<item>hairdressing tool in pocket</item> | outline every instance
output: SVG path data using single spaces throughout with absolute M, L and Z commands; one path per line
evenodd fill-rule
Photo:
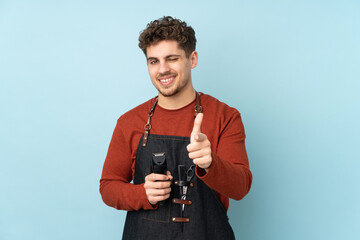
M 190 185 L 190 182 L 192 179 L 195 173 L 194 167 L 196 166 L 193 165 L 192 164 L 186 172 L 186 183 L 187 181 Z M 181 199 L 183 200 L 187 200 L 186 199 L 188 192 L 188 187 L 190 186 L 183 186 L 182 189 Z M 184 210 L 185 205 L 183 203 L 182 205 L 182 213 Z

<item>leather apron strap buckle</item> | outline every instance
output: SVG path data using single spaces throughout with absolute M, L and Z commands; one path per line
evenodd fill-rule
M 192 204 L 192 201 L 191 200 L 179 199 L 174 198 L 173 200 L 172 198 L 172 202 L 175 204 L 179 204 L 190 205 Z
M 177 217 L 173 217 L 172 220 L 173 222 L 180 223 L 186 223 L 190 222 L 190 219 L 188 218 Z
M 191 188 L 195 187 L 194 186 L 194 183 L 192 182 L 186 181 L 182 181 L 176 180 L 175 182 L 174 180 L 174 185 L 175 185 L 180 187 L 187 186 Z

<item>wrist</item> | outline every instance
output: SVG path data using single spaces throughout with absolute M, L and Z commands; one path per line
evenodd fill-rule
M 210 155 L 210 162 L 208 166 L 203 168 L 206 172 L 206 174 L 209 170 L 212 164 L 212 155 Z
M 210 164 L 207 168 L 203 168 L 207 174 L 207 172 L 208 172 L 211 166 L 211 162 Z

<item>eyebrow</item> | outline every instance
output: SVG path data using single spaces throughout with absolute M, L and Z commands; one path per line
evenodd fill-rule
M 173 54 L 169 55 L 164 58 L 178 57 L 181 57 L 181 55 Z M 147 61 L 151 60 L 155 60 L 159 58 L 153 57 L 149 57 L 148 56 Z
M 148 61 L 152 60 L 156 60 L 158 58 L 152 57 L 148 57 L 147 60 Z

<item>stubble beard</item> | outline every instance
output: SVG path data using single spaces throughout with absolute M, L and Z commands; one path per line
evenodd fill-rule
M 171 97 L 179 93 L 180 89 L 178 88 L 175 89 L 171 91 L 167 91 L 163 89 L 159 88 L 157 89 L 160 94 L 165 97 Z
M 184 84 L 176 86 L 162 87 L 157 87 L 158 92 L 163 96 L 166 97 L 171 97 L 177 95 L 181 90 L 185 89 L 188 84 L 189 84 L 190 80 L 187 80 Z M 174 87 L 175 87 L 174 89 L 170 90 L 170 89 Z

